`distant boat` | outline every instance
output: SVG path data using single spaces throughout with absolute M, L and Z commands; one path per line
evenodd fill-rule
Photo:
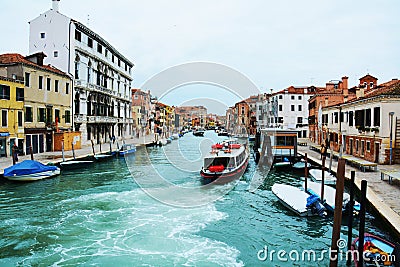
M 125 157 L 123 156 L 128 155 L 136 152 L 136 146 L 133 144 L 123 144 L 118 153 L 118 155 L 121 157 Z
M 296 162 L 294 165 L 293 163 L 293 168 L 299 170 L 305 169 L 305 167 L 306 165 L 304 161 L 298 161 L 300 162 Z M 307 163 L 307 167 L 310 168 L 311 166 L 311 164 L 309 163 Z
M 364 259 L 364 266 L 395 266 L 391 259 L 394 259 L 394 255 L 395 245 L 392 243 L 377 236 L 365 232 L 364 237 L 364 246 L 363 244 L 364 257 L 360 257 Z M 359 243 L 359 236 L 352 242 L 352 247 L 353 255 L 356 255 L 358 249 Z M 356 267 L 358 263 L 357 257 L 353 257 L 354 262 Z
M 89 166 L 95 162 L 92 160 L 71 160 L 69 161 L 64 161 L 60 163 L 60 168 L 63 170 L 68 170 L 75 169 L 84 168 L 88 166 Z
M 290 185 L 282 184 L 274 184 L 272 187 L 272 191 L 274 195 L 278 197 L 279 201 L 287 208 L 295 213 L 299 216 L 313 216 L 317 215 L 324 216 L 325 214 L 325 209 L 319 201 L 317 196 L 311 196 L 307 193 L 299 188 Z
M 110 154 L 97 154 L 95 155 L 94 156 L 95 160 L 97 161 L 101 161 L 110 159 L 116 155 Z
M 218 132 L 218 136 L 229 136 L 229 133 L 225 130 L 221 130 Z
M 41 163 L 37 161 L 31 160 L 25 160 L 22 162 L 17 164 L 10 167 L 4 169 L 4 174 L 3 176 L 9 180 L 16 181 L 32 181 L 39 180 L 55 176 L 60 174 L 60 169 L 55 166 L 48 166 Z
M 199 136 L 203 137 L 205 132 L 206 131 L 200 130 L 196 130 L 194 131 L 193 132 L 194 137 L 195 136 Z

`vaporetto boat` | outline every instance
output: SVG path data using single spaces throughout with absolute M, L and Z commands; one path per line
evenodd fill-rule
M 212 145 L 212 148 L 208 155 L 204 157 L 204 163 L 201 171 L 200 172 L 201 175 L 206 182 L 214 181 L 218 178 L 218 183 L 226 183 L 232 181 L 241 177 L 246 169 L 248 164 L 249 158 L 249 152 L 246 146 L 238 143 L 235 139 L 230 139 L 220 143 Z

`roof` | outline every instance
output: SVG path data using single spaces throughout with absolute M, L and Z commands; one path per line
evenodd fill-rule
M 368 98 L 376 96 L 385 95 L 400 95 L 400 81 L 396 79 L 394 79 L 392 80 L 387 82 L 379 85 L 375 90 L 370 90 L 365 94 L 365 98 Z
M 360 80 L 367 78 L 371 78 L 377 80 L 379 79 L 369 74 L 368 74 L 364 76 L 359 79 Z
M 16 53 L 9 53 L 7 54 L 1 54 L 0 57 L 0 65 L 5 65 L 22 64 L 41 69 L 45 71 L 49 71 L 54 73 L 57 74 L 65 76 L 70 77 L 68 74 L 50 65 L 39 65 L 26 59 L 26 57 Z

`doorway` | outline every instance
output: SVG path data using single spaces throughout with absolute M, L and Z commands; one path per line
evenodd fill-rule
M 375 155 L 375 161 L 373 162 L 378 163 L 379 163 L 380 145 L 379 143 L 375 143 L 374 153 Z
M 353 155 L 353 139 L 348 140 L 350 141 L 349 144 L 350 151 L 350 155 Z
M 50 132 L 51 133 L 46 133 L 46 152 L 50 152 L 54 149 L 52 149 L 53 142 L 52 133 Z

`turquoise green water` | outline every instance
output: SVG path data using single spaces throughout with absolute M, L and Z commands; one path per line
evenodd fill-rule
M 56 178 L 30 183 L 13 183 L 5 181 L 0 181 L 0 266 L 213 266 L 327 266 L 328 258 L 320 262 L 280 262 L 275 254 L 274 260 L 260 261 L 256 254 L 266 246 L 270 250 L 311 250 L 320 251 L 329 248 L 333 218 L 298 218 L 283 207 L 271 192 L 272 183 L 277 182 L 299 185 L 299 175 L 289 172 L 270 172 L 259 190 L 252 194 L 247 190 L 249 181 L 256 170 L 252 160 L 242 180 L 228 193 L 229 186 L 214 187 L 206 189 L 200 188 L 201 151 L 211 143 L 189 134 L 179 140 L 162 148 L 139 149 L 134 157 L 127 159 L 116 159 L 94 165 L 92 169 L 66 172 Z M 367 216 L 367 231 L 391 239 L 385 229 L 379 229 L 372 215 Z M 177 203 L 198 203 L 191 208 L 181 208 Z M 218 140 L 212 133 L 208 132 L 206 137 Z M 347 233 L 347 228 L 342 226 L 342 237 Z M 152 194 L 160 187 L 163 194 Z M 177 199 L 172 205 L 165 204 Z M 133 179 L 139 181 L 144 190 Z M 185 187 L 190 191 L 179 191 Z M 159 175 L 166 179 L 161 182 Z

